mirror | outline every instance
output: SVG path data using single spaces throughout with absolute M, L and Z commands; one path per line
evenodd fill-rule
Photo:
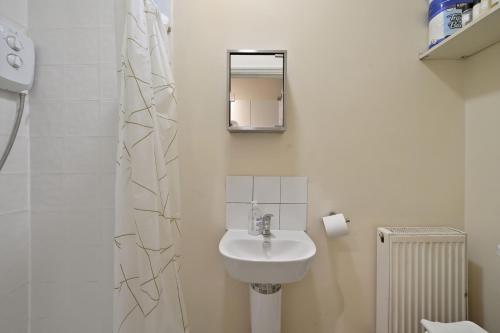
M 227 129 L 232 132 L 285 132 L 285 85 L 286 63 L 286 51 L 280 50 L 269 51 L 255 50 L 228 50 L 228 81 L 227 102 L 228 108 Z

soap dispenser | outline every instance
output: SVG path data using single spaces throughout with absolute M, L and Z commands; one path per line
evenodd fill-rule
M 252 201 L 251 204 L 251 208 L 248 217 L 248 233 L 255 236 L 260 234 L 261 233 L 262 223 L 262 218 L 263 214 L 259 207 L 258 206 L 257 201 Z

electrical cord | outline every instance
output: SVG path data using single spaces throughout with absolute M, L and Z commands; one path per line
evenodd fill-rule
M 19 93 L 19 105 L 17 109 L 17 113 L 13 128 L 6 147 L 4 152 L 0 160 L 0 171 L 1 171 L 10 153 L 16 139 L 17 135 L 21 122 L 24 110 L 25 98 L 26 94 L 24 93 Z

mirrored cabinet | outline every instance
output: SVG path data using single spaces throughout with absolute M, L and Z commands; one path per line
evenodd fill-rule
M 286 102 L 286 94 L 285 90 L 286 82 L 286 68 L 287 52 L 283 50 L 227 50 L 227 70 L 228 76 L 227 81 L 227 129 L 231 132 L 283 132 L 286 128 L 285 116 Z

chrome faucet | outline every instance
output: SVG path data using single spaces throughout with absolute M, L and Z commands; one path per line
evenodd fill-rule
M 268 237 L 271 236 L 271 218 L 275 215 L 271 214 L 264 214 L 262 218 L 262 226 L 261 233 L 264 237 Z

